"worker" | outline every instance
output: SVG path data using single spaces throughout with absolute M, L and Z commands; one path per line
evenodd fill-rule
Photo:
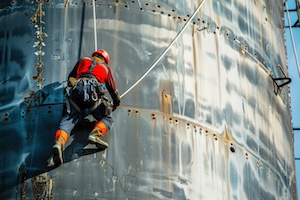
M 55 138 L 55 143 L 52 149 L 53 166 L 58 166 L 63 163 L 63 158 L 62 153 L 64 148 L 64 144 L 66 143 L 71 132 L 80 119 L 88 115 L 92 115 L 97 121 L 92 131 L 90 132 L 88 137 L 89 143 L 94 144 L 99 148 L 107 148 L 108 144 L 100 139 L 100 137 L 107 133 L 112 125 L 113 121 L 111 114 L 120 104 L 120 99 L 113 74 L 111 69 L 109 66 L 110 60 L 110 56 L 105 50 L 101 49 L 94 52 L 91 57 L 83 57 L 78 61 L 68 76 L 68 85 L 65 89 L 65 98 L 66 102 L 64 106 L 65 113 L 60 123 L 59 129 L 56 131 Z M 109 92 L 109 93 L 113 102 L 113 105 L 109 100 L 105 94 Z

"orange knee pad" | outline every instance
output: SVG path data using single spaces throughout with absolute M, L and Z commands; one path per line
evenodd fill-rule
M 95 129 L 99 129 L 103 135 L 107 133 L 107 129 L 105 123 L 101 122 L 97 122 L 94 128 Z
M 57 130 L 55 135 L 55 139 L 58 139 L 60 136 L 64 141 L 65 143 L 68 139 L 68 134 L 63 130 Z

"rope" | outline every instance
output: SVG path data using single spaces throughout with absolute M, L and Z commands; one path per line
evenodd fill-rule
M 190 18 L 185 24 L 181 30 L 169 45 L 164 51 L 152 65 L 135 83 L 126 91 L 119 97 L 122 98 L 128 93 L 142 81 L 150 72 L 158 63 L 177 40 L 183 33 L 187 27 L 189 23 L 190 23 L 202 6 L 205 1 L 206 0 L 202 0 L 202 1 L 198 7 L 194 12 L 192 16 Z
M 298 71 L 298 75 L 300 76 L 299 62 L 298 61 L 297 52 L 295 44 L 293 35 L 290 21 L 290 17 L 288 9 L 288 6 L 286 2 L 285 4 L 287 12 L 287 15 L 289 27 L 291 37 L 293 49 L 295 57 L 295 59 Z
M 97 49 L 97 34 L 96 31 L 97 33 L 96 20 L 96 16 L 95 5 L 95 1 L 97 0 L 93 0 L 93 13 L 94 27 L 94 34 L 95 48 L 95 52 Z

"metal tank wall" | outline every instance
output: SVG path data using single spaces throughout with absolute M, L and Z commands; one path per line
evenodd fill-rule
M 3 1 L 0 5 L 0 50 L 1 54 L 0 71 L 1 76 L 0 101 L 0 170 L 0 197 L 7 199 L 41 198 L 52 199 L 268 199 L 297 199 L 293 145 L 293 133 L 290 109 L 287 70 L 282 0 L 253 0 L 249 1 L 229 0 L 206 0 L 198 13 L 175 43 L 152 71 L 135 87 L 122 98 L 120 108 L 113 113 L 115 123 L 111 130 L 104 138 L 110 146 L 106 151 L 82 153 L 83 143 L 79 142 L 90 130 L 89 122 L 84 122 L 72 136 L 64 154 L 65 164 L 55 169 L 46 168 L 45 162 L 51 155 L 51 148 L 61 115 L 63 99 L 63 88 L 66 84 L 66 77 L 80 57 L 91 54 L 95 48 L 93 11 L 92 0 L 48 0 L 40 1 L 27 0 L 23 1 Z M 107 50 L 111 57 L 111 63 L 120 93 L 124 93 L 151 67 L 177 35 L 202 1 L 139 0 L 135 1 L 96 0 L 97 47 Z

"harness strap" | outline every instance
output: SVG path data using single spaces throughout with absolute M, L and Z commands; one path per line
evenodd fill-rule
M 83 78 L 83 83 L 84 97 L 84 101 L 89 100 L 89 95 L 86 88 L 87 88 L 87 81 L 88 83 L 88 84 L 92 85 L 96 84 L 96 85 L 102 94 L 103 88 L 105 91 L 106 87 L 103 83 L 99 82 L 96 78 L 91 72 L 93 71 L 97 64 L 101 66 L 102 68 L 101 64 L 104 64 L 104 61 L 100 62 L 98 62 L 93 59 L 88 72 L 80 77 L 77 81 L 73 89 L 76 88 L 77 84 L 79 83 L 81 78 Z M 102 96 L 98 99 L 98 95 L 92 86 L 92 99 L 94 100 L 99 99 L 96 101 L 95 101 L 94 105 L 86 110 L 84 110 L 89 112 L 86 114 L 89 114 L 95 110 L 102 102 L 102 100 L 103 96 Z M 83 110 L 70 98 L 68 98 L 69 101 L 72 105 L 78 112 L 82 114 L 83 112 Z M 84 78 L 91 78 L 86 81 Z
M 70 113 L 71 112 L 70 101 L 69 102 L 70 97 L 69 99 L 66 95 L 64 97 L 66 104 L 67 113 Z
M 84 95 L 84 101 L 88 101 L 89 99 L 89 95 L 87 89 L 87 87 L 88 85 L 86 80 L 83 80 L 83 85 L 84 83 L 83 87 Z
M 93 74 L 85 73 L 87 74 L 83 74 L 77 81 L 75 86 L 74 86 L 75 88 L 77 84 L 81 78 L 94 78 L 96 81 L 93 82 L 92 80 L 88 81 L 93 84 L 95 83 L 99 89 L 101 91 L 102 91 L 101 89 L 107 90 L 105 89 L 107 89 L 105 85 L 106 84 L 104 84 L 97 80 L 95 76 Z
M 88 72 L 86 73 L 90 74 L 91 74 L 91 73 L 94 69 L 97 64 L 101 65 L 102 63 L 103 65 L 104 61 L 100 62 L 96 62 L 93 58 L 92 65 L 91 63 L 90 68 Z

